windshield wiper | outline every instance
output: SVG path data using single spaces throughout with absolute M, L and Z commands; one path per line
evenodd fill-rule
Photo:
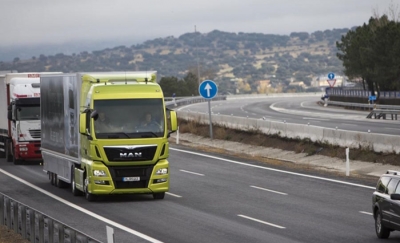
M 121 135 L 125 135 L 125 137 L 130 138 L 131 138 L 127 133 L 123 132 L 114 133 L 110 133 L 106 132 L 108 133 L 96 133 L 96 137 L 98 138 L 102 138 L 117 139 L 121 137 Z
M 126 136 L 127 138 L 131 138 L 127 133 L 123 132 L 117 132 L 119 133 L 115 133 L 113 134 L 118 134 L 118 135 L 122 134 Z
M 147 131 L 149 132 L 142 132 L 141 135 L 142 133 L 141 137 L 144 138 L 158 137 L 159 136 L 155 133 L 151 131 Z

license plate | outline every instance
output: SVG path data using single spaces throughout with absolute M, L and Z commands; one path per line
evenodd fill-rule
M 136 181 L 140 181 L 140 177 L 123 177 L 123 181 L 125 182 Z

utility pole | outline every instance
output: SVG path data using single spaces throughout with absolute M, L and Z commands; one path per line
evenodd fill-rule
M 199 61 L 198 53 L 197 40 L 197 36 L 195 36 L 195 40 L 196 54 L 197 64 L 197 68 L 198 74 L 197 72 L 198 78 L 198 84 L 200 87 L 200 76 Z M 194 26 L 195 28 L 195 34 L 197 34 L 196 25 Z

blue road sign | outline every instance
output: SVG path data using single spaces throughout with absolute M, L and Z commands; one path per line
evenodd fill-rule
M 213 81 L 209 80 L 204 80 L 199 86 L 199 92 L 202 97 L 207 99 L 211 99 L 215 97 L 218 91 L 217 85 Z
M 331 73 L 328 74 L 328 78 L 329 80 L 333 80 L 335 78 L 335 74 L 331 72 Z

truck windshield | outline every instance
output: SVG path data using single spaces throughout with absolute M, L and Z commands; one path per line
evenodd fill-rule
M 40 120 L 40 106 L 20 106 L 18 107 L 17 108 L 17 114 L 16 119 L 19 120 L 23 121 L 24 120 Z
M 99 139 L 115 139 L 140 138 L 163 137 L 165 129 L 164 118 L 165 111 L 163 107 L 163 99 L 119 99 L 117 100 L 94 100 L 94 110 L 96 110 L 98 114 L 97 118 L 94 122 L 95 136 Z

